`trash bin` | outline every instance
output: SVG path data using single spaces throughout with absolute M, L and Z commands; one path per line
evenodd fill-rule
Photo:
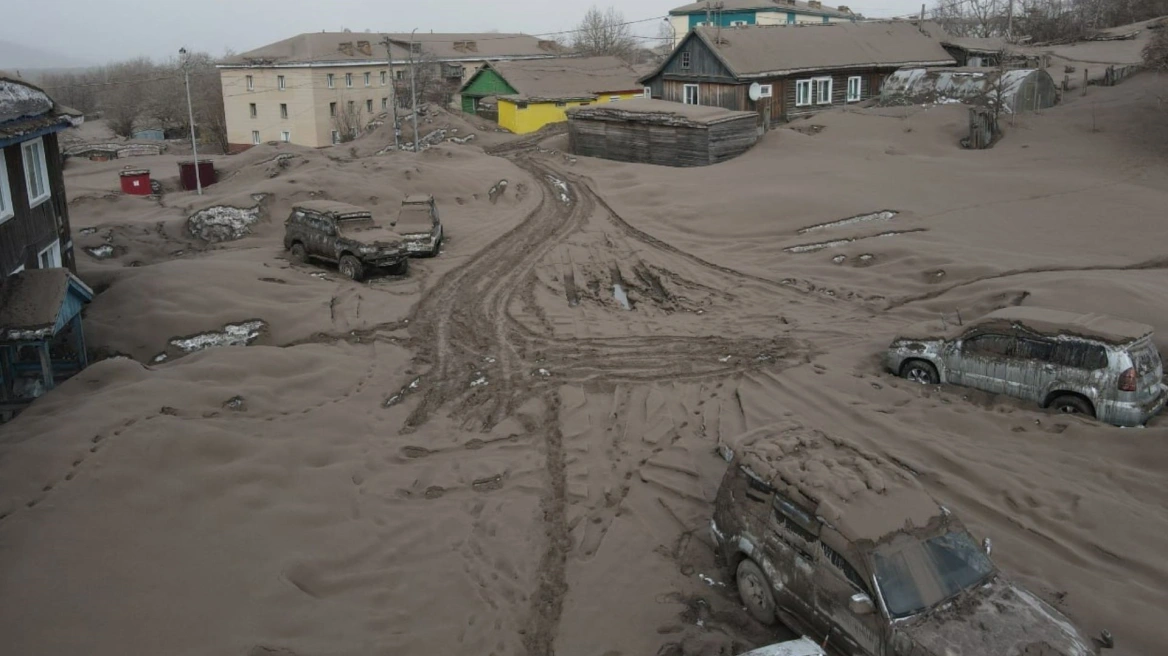
M 123 193 L 133 195 L 150 195 L 152 191 L 150 176 L 150 171 L 146 169 L 133 169 L 120 171 L 120 177 L 121 189 Z
M 185 190 L 196 190 L 197 186 L 196 177 L 196 166 L 194 161 L 179 161 L 181 187 Z M 202 187 L 207 187 L 217 182 L 216 174 L 213 162 L 208 160 L 200 160 L 198 163 L 198 170 L 199 182 Z

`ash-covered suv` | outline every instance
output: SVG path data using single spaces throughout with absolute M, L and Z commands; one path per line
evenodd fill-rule
M 443 227 L 440 221 L 436 204 L 433 196 L 428 194 L 408 195 L 402 202 L 395 228 L 403 237 L 405 247 L 410 256 L 433 257 L 438 255 L 444 236 Z
M 990 560 L 988 542 L 980 546 L 955 516 L 926 493 L 913 476 L 887 461 L 824 434 L 795 426 L 762 428 L 747 433 L 722 452 L 731 461 L 717 494 L 710 532 L 749 613 L 764 624 L 778 620 L 825 647 L 830 654 L 848 656 L 1086 656 L 1099 653 L 1060 612 L 1002 574 Z
M 353 280 L 362 280 L 369 268 L 383 268 L 396 275 L 406 275 L 409 261 L 401 235 L 376 223 L 370 211 L 360 207 L 334 201 L 309 201 L 295 205 L 285 224 L 284 244 L 293 260 L 303 263 L 313 259 L 336 263 L 341 274 Z
M 1029 400 L 1063 412 L 1085 414 L 1118 426 L 1141 426 L 1162 409 L 1168 394 L 1163 383 L 1163 366 L 1159 352 L 1152 342 L 1152 326 L 1101 314 L 1083 314 L 1033 307 L 1011 307 L 995 311 L 962 326 L 931 322 L 910 327 L 894 340 L 887 351 L 887 367 L 893 372 L 915 382 L 925 384 L 952 383 Z

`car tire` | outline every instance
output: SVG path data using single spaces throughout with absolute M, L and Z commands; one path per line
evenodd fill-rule
M 1049 407 L 1063 414 L 1082 414 L 1089 417 L 1093 417 L 1094 413 L 1093 409 L 1088 401 L 1079 396 L 1066 394 L 1056 397 L 1049 405 Z
M 739 595 L 750 615 L 763 624 L 770 625 L 776 623 L 776 606 L 769 581 L 759 566 L 749 559 L 743 559 L 737 568 L 736 581 Z
M 903 365 L 901 369 L 901 376 L 907 380 L 923 385 L 936 385 L 940 383 L 939 375 L 935 366 L 928 362 L 921 360 L 910 360 Z
M 391 275 L 400 276 L 404 276 L 408 274 L 409 270 L 409 256 L 405 257 L 396 264 L 387 269 Z
M 292 260 L 298 263 L 305 264 L 308 262 L 308 255 L 305 246 L 299 242 L 295 242 L 290 249 L 290 255 Z
M 341 257 L 338 264 L 338 270 L 341 274 L 350 279 L 356 281 L 360 281 L 364 276 L 364 268 L 360 261 L 355 256 L 346 254 Z

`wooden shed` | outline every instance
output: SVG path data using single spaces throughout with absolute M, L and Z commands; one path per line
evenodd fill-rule
M 623 161 L 673 166 L 702 166 L 721 162 L 740 155 L 756 143 L 760 135 L 759 119 L 757 113 L 647 99 L 638 99 L 616 103 L 579 107 L 568 110 L 569 148 L 573 154 Z

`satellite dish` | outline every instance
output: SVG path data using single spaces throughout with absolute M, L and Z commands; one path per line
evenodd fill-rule
M 753 101 L 758 101 L 761 97 L 762 88 L 760 84 L 754 81 L 749 88 L 749 93 L 748 91 L 749 98 Z

